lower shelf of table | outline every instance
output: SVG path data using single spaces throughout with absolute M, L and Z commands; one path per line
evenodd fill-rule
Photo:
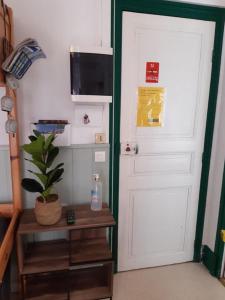
M 73 241 L 72 240 L 70 244 L 67 240 L 60 240 L 40 242 L 32 243 L 28 244 L 27 249 L 25 253 L 24 262 L 21 274 L 25 275 L 30 274 L 55 271 L 68 270 L 70 264 L 76 264 L 91 263 L 97 261 L 106 261 L 112 259 L 112 254 L 108 244 L 107 240 L 102 238 L 96 239 L 90 239 L 78 241 Z M 70 246 L 72 248 L 69 250 Z
M 47 273 L 23 276 L 24 288 L 24 299 L 29 300 L 67 300 L 69 294 L 69 299 L 80 300 L 91 300 L 108 298 L 112 296 L 113 278 L 113 262 L 104 262 L 102 263 L 77 267 L 73 270 L 62 272 L 51 272 Z
M 68 278 L 67 280 L 68 272 L 53 272 L 51 273 L 46 273 L 24 276 L 23 278 L 24 299 L 41 300 L 68 300 Z
M 105 263 L 86 268 L 74 270 L 70 272 L 70 299 L 85 300 L 98 299 L 110 297 L 112 294 L 112 262 L 108 263 Z

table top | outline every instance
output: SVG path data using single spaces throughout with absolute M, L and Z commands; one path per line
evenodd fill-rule
M 62 213 L 62 217 L 59 222 L 53 225 L 48 226 L 44 225 L 39 225 L 36 221 L 34 213 L 34 209 L 25 209 L 22 213 L 18 229 L 17 234 L 26 234 L 38 232 L 58 231 L 67 230 L 77 230 L 81 229 L 105 227 L 110 227 L 115 225 L 115 221 L 109 208 L 107 204 L 103 202 L 103 207 L 101 211 L 92 211 L 90 208 L 90 204 L 85 204 L 70 206 L 63 207 Z M 69 209 L 74 209 L 75 213 L 75 223 L 72 225 L 67 225 L 66 216 L 66 211 Z

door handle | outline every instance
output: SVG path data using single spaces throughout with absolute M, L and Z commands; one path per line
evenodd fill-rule
M 135 152 L 136 156 L 138 153 L 138 149 L 139 151 L 138 146 L 136 143 Z

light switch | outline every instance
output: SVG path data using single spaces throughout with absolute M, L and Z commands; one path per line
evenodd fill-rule
M 106 143 L 106 137 L 105 133 L 96 133 L 95 136 L 95 143 L 98 144 L 102 144 Z
M 98 151 L 100 152 L 95 152 L 95 162 L 105 162 L 106 160 L 106 155 L 105 151 Z

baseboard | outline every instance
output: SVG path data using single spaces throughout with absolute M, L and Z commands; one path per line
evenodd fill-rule
M 217 261 L 215 253 L 206 245 L 203 246 L 202 261 L 203 263 L 209 271 L 212 276 L 216 276 L 216 265 Z
M 223 285 L 224 287 L 225 285 L 225 278 L 221 278 L 220 281 Z

